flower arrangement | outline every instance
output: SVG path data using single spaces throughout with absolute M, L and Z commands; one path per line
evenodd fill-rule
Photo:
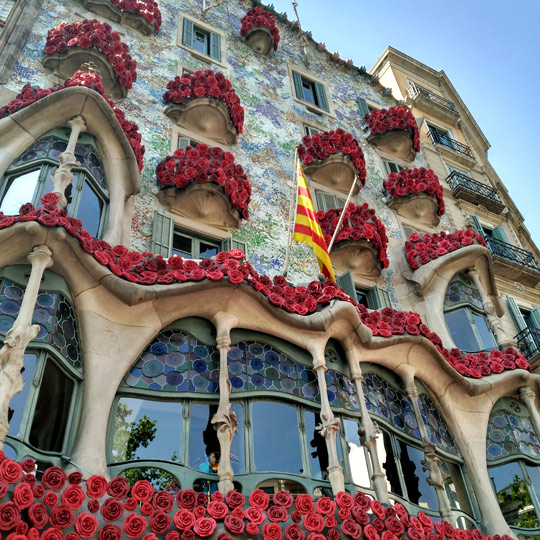
M 243 538 L 257 537 L 263 540 L 303 540 L 307 535 L 308 540 L 338 540 L 343 537 L 359 540 L 433 539 L 478 540 L 512 540 L 508 535 L 487 537 L 480 530 L 466 531 L 455 528 L 449 523 L 436 521 L 421 511 L 417 517 L 409 515 L 401 503 L 386 507 L 366 494 L 358 492 L 353 496 L 341 491 L 335 496 L 316 499 L 307 494 L 294 496 L 286 491 L 278 491 L 272 497 L 258 488 L 247 495 L 231 490 L 226 495 L 216 492 L 209 496 L 191 489 L 158 491 L 146 480 L 139 480 L 131 486 L 125 478 L 117 477 L 107 481 L 102 475 L 93 475 L 84 480 L 80 472 L 65 473 L 60 467 L 48 467 L 38 481 L 36 474 L 36 464 L 30 457 L 20 463 L 8 458 L 0 450 L 0 528 L 10 540 L 76 540 L 91 538 L 102 540 L 140 539 L 157 540 L 158 536 L 167 540 L 194 540 L 198 538 L 213 538 L 221 540 L 232 540 L 231 536 Z
M 110 0 L 112 4 L 119 8 L 121 11 L 139 14 L 155 26 L 156 30 L 159 30 L 161 25 L 161 14 L 158 5 L 158 3 L 153 0 Z
M 321 161 L 325 160 L 328 156 L 340 153 L 350 159 L 356 167 L 358 176 L 364 186 L 365 185 L 366 173 L 365 161 L 363 152 L 358 142 L 351 133 L 346 132 L 341 129 L 336 129 L 338 130 L 303 136 L 301 143 L 297 146 L 298 155 L 304 164 L 309 165 L 315 160 Z
M 136 66 L 137 62 L 129 55 L 129 47 L 121 41 L 120 35 L 112 29 L 111 25 L 94 20 L 84 20 L 80 22 L 62 23 L 57 27 L 49 30 L 47 36 L 46 45 L 44 50 L 46 54 L 65 53 L 71 48 L 79 46 L 84 49 L 94 47 L 104 54 L 112 65 L 120 86 L 130 89 L 137 78 Z
M 387 251 L 388 240 L 385 227 L 381 220 L 376 217 L 375 210 L 369 208 L 367 202 L 357 207 L 354 203 L 350 203 L 345 211 L 345 216 L 343 220 L 341 228 L 335 240 L 335 244 L 348 240 L 358 241 L 363 239 L 367 241 L 377 249 L 379 258 L 384 268 L 388 268 L 389 262 Z M 336 209 L 332 209 L 327 212 L 321 211 L 317 212 L 317 216 L 327 245 L 329 244 L 340 217 L 342 210 Z
M 221 101 L 226 107 L 229 113 L 231 123 L 240 135 L 243 131 L 244 115 L 244 111 L 239 98 L 233 89 L 229 80 L 220 72 L 215 72 L 211 70 L 206 70 L 202 71 L 198 71 L 192 74 L 184 73 L 181 77 L 177 76 L 166 85 L 167 90 L 163 95 L 163 101 L 166 103 L 173 103 L 180 104 L 201 97 L 205 97 L 215 99 Z
M 431 260 L 463 247 L 476 243 L 486 247 L 486 242 L 480 233 L 476 233 L 472 228 L 465 230 L 459 230 L 454 233 L 447 233 L 443 231 L 438 233 L 420 235 L 416 232 L 411 234 L 408 240 L 405 244 L 405 252 L 409 266 L 414 270 L 419 268 L 419 266 L 427 263 Z
M 419 314 L 412 312 L 400 312 L 390 308 L 384 308 L 380 311 L 368 311 L 364 305 L 358 305 L 361 321 L 372 330 L 374 336 L 389 337 L 406 334 L 423 336 L 430 341 L 444 358 L 457 372 L 466 377 L 478 378 L 492 374 L 499 374 L 506 370 L 521 369 L 531 370 L 531 366 L 523 356 L 513 348 L 508 348 L 503 351 L 495 350 L 464 355 L 459 349 L 455 348 L 449 350 L 443 347 L 440 337 L 423 323 Z
M 385 109 L 374 110 L 365 115 L 364 119 L 368 124 L 371 134 L 374 135 L 391 130 L 409 130 L 413 141 L 413 147 L 417 153 L 420 151 L 420 144 L 419 133 L 416 121 L 411 111 L 405 108 L 396 106 Z
M 64 89 L 74 86 L 84 86 L 92 89 L 102 95 L 110 106 L 122 128 L 137 160 L 139 171 L 142 171 L 145 148 L 141 143 L 141 136 L 138 125 L 126 119 L 124 112 L 116 106 L 112 100 L 108 98 L 101 82 L 101 77 L 96 73 L 87 73 L 83 71 L 76 71 L 72 77 L 59 86 L 44 89 L 32 86 L 27 82 L 22 88 L 18 95 L 7 104 L 0 108 L 0 119 L 28 106 L 44 97 Z
M 59 86 L 47 89 L 42 89 L 38 87 L 32 87 L 29 83 L 25 84 L 18 95 L 6 105 L 0 108 L 0 119 L 28 106 L 42 98 L 63 89 L 76 86 L 82 86 L 93 89 L 103 96 L 112 109 L 125 134 L 125 135 L 131 146 L 137 160 L 139 171 L 143 169 L 143 158 L 145 151 L 145 146 L 141 144 L 141 135 L 136 124 L 127 120 L 124 112 L 115 105 L 115 103 L 106 96 L 100 77 L 97 73 L 88 73 L 81 71 L 76 71 L 74 75 Z
M 241 20 L 241 26 L 240 35 L 244 37 L 255 28 L 259 27 L 264 27 L 268 29 L 272 35 L 274 44 L 273 45 L 274 51 L 277 50 L 280 39 L 280 34 L 275 22 L 274 16 L 270 12 L 258 7 L 256 7 L 249 10 Z
M 430 195 L 434 195 L 438 200 L 438 210 L 437 215 L 442 216 L 445 212 L 445 206 L 443 198 L 443 188 L 434 172 L 430 169 L 426 169 L 422 167 L 407 170 L 403 170 L 398 173 L 390 173 L 387 180 L 383 181 L 383 186 L 387 193 L 393 198 L 405 197 L 412 194 L 417 194 L 424 191 Z
M 238 210 L 244 220 L 249 218 L 248 206 L 251 199 L 251 186 L 241 165 L 233 163 L 235 159 L 232 153 L 223 151 L 220 147 L 209 147 L 204 144 L 199 144 L 194 148 L 189 146 L 185 149 L 177 149 L 172 156 L 168 156 L 156 167 L 157 182 L 166 187 L 174 185 L 178 188 L 183 188 L 194 182 L 201 184 L 211 182 L 222 186 L 225 192 L 229 196 L 232 206 Z

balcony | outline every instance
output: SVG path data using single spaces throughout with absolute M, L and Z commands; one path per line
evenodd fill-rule
M 454 103 L 436 94 L 430 90 L 414 83 L 410 82 L 408 86 L 408 101 L 416 107 L 452 125 L 457 125 L 459 118 L 459 114 Z
M 474 166 L 475 162 L 475 158 L 471 148 L 450 137 L 448 134 L 430 127 L 427 134 L 430 136 L 432 143 L 437 145 L 437 150 L 446 158 L 456 161 L 469 168 Z
M 514 337 L 517 342 L 519 351 L 526 357 L 529 362 L 538 354 L 540 353 L 540 329 L 527 327 Z
M 495 213 L 499 213 L 504 209 L 505 205 L 499 197 L 496 189 L 472 179 L 469 177 L 456 171 L 452 171 L 450 175 L 445 179 L 450 187 L 454 196 L 461 199 L 465 200 L 474 204 L 481 204 L 487 209 Z
M 540 266 L 531 252 L 525 250 L 489 236 L 485 236 L 487 245 L 491 252 L 493 257 L 493 267 L 496 274 L 500 274 L 507 278 L 531 287 L 535 287 L 540 281 Z

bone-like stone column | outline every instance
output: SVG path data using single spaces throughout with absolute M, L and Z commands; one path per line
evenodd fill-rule
M 345 490 L 343 470 L 339 462 L 337 454 L 336 438 L 340 427 L 340 420 L 335 418 L 331 409 L 328 398 L 325 374 L 327 369 L 324 354 L 324 348 L 318 348 L 311 352 L 313 359 L 313 368 L 317 374 L 318 380 L 319 390 L 321 398 L 321 408 L 320 412 L 321 424 L 315 427 L 325 439 L 329 458 L 328 475 L 331 486 L 334 494 Z
M 531 422 L 538 438 L 540 439 L 540 414 L 536 406 L 534 401 L 535 397 L 534 392 L 528 387 L 522 387 L 519 389 L 520 399 L 525 405 L 529 413 Z
M 40 326 L 31 324 L 34 307 L 36 303 L 42 277 L 46 268 L 52 265 L 51 252 L 47 246 L 42 245 L 34 248 L 27 258 L 32 265 L 30 277 L 26 288 L 19 313 L 11 329 L 7 332 L 3 347 L 0 351 L 0 450 L 4 445 L 4 441 L 9 429 L 8 417 L 9 405 L 13 396 L 21 391 L 24 387 L 21 371 L 24 361 L 24 355 L 27 345 L 37 336 Z
M 363 376 L 356 348 L 352 348 L 347 351 L 347 357 L 352 377 L 355 383 L 361 414 L 360 427 L 358 431 L 361 442 L 368 450 L 372 471 L 371 479 L 375 492 L 377 500 L 384 504 L 390 504 L 390 502 L 385 474 L 381 467 L 377 449 L 377 439 L 380 433 L 377 425 L 372 420 L 367 410 L 362 386 Z
M 80 133 L 86 131 L 86 125 L 83 117 L 79 115 L 68 121 L 68 125 L 71 129 L 69 140 L 66 149 L 59 157 L 60 166 L 53 169 L 53 175 L 51 179 L 54 187 L 54 191 L 59 197 L 58 206 L 64 209 L 67 205 L 67 200 L 65 196 L 65 191 L 67 187 L 73 180 L 73 176 L 71 171 L 73 167 L 80 166 L 80 164 L 75 158 L 74 152 L 78 139 Z

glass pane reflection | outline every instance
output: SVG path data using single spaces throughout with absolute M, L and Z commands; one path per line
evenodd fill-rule
M 480 348 L 470 322 L 467 311 L 463 309 L 445 313 L 445 320 L 454 342 L 459 349 L 467 351 L 478 351 Z
M 82 221 L 84 227 L 92 236 L 97 237 L 100 223 L 103 204 L 101 200 L 90 186 L 87 180 L 85 178 L 78 208 L 76 218 Z
M 24 364 L 21 372 L 24 383 L 24 386 L 21 392 L 13 396 L 10 401 L 8 414 L 9 428 L 8 434 L 12 436 L 17 436 L 25 409 L 30 389 L 32 388 L 32 382 L 34 375 L 37 356 L 34 354 L 24 354 Z
M 0 207 L 0 211 L 7 215 L 17 215 L 21 206 L 27 202 L 31 202 L 40 176 L 41 168 L 33 171 L 27 172 L 20 175 L 9 178 L 5 193 Z
M 240 404 L 232 404 L 232 411 L 236 414 L 238 425 L 238 432 L 234 435 L 231 446 L 231 462 L 234 473 L 237 474 L 241 473 L 245 471 L 244 432 L 244 415 L 243 406 Z
M 305 411 L 305 424 L 306 436 L 309 446 L 308 451 L 310 454 L 310 461 L 311 477 L 314 478 L 327 480 L 327 469 L 329 464 L 327 447 L 325 438 L 320 435 L 320 432 L 314 428 L 320 423 L 320 416 L 311 411 Z
M 352 480 L 357 486 L 370 487 L 370 480 L 365 451 L 361 444 L 358 432 L 358 422 L 344 418 L 343 422 L 345 431 L 345 436 L 349 452 L 348 458 L 351 472 Z
M 251 404 L 252 415 L 254 458 L 255 467 L 257 471 L 270 471 L 287 472 L 295 474 L 303 474 L 303 468 L 301 456 L 297 412 L 295 407 L 276 402 L 262 401 Z
M 204 472 L 208 472 L 206 465 L 210 454 L 214 452 L 219 453 L 219 444 L 216 431 L 211 422 L 212 418 L 217 411 L 218 405 L 200 404 L 192 404 L 190 411 L 190 428 L 189 451 L 189 463 L 191 467 L 202 470 Z

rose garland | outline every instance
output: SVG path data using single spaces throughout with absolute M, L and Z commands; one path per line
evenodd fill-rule
M 152 0 L 110 0 L 112 4 L 119 8 L 121 11 L 128 12 L 132 12 L 140 15 L 155 26 L 156 30 L 159 30 L 162 22 L 161 14 L 158 5 L 158 3 Z
M 44 50 L 46 54 L 65 53 L 68 49 L 78 46 L 84 49 L 92 47 L 97 49 L 107 57 L 108 61 L 112 64 L 120 86 L 130 89 L 137 78 L 136 66 L 137 62 L 129 55 L 129 47 L 121 41 L 120 35 L 108 24 L 93 19 L 80 22 L 64 23 L 48 31 L 46 45 Z
M 343 220 L 341 228 L 335 240 L 335 244 L 348 240 L 358 241 L 363 239 L 366 240 L 377 249 L 379 258 L 384 268 L 388 268 L 389 262 L 387 251 L 388 240 L 384 224 L 375 216 L 375 210 L 369 208 L 367 202 L 357 207 L 354 203 L 350 203 L 345 211 L 345 217 Z M 340 217 L 342 210 L 336 209 L 332 209 L 327 212 L 321 211 L 316 212 L 327 245 L 329 244 Z
M 459 349 L 455 348 L 449 350 L 443 347 L 440 337 L 423 323 L 419 314 L 412 312 L 400 312 L 390 308 L 384 308 L 380 311 L 368 311 L 364 305 L 358 305 L 361 321 L 372 330 L 374 336 L 389 337 L 406 334 L 423 336 L 431 342 L 450 365 L 463 376 L 477 378 L 492 374 L 499 374 L 506 370 L 521 369 L 531 370 L 531 366 L 523 356 L 513 348 L 508 348 L 503 351 L 495 350 L 464 355 Z
M 259 488 L 246 495 L 232 490 L 224 496 L 218 491 L 209 496 L 190 489 L 182 490 L 158 491 L 146 480 L 139 480 L 131 487 L 125 478 L 117 477 L 109 481 L 100 475 L 92 475 L 84 481 L 81 472 L 73 472 L 68 475 L 59 467 L 50 467 L 37 479 L 35 462 L 29 458 L 20 463 L 8 458 L 0 450 L 0 519 L 0 528 L 10 540 L 74 540 L 93 538 L 100 540 L 120 540 L 125 537 L 130 539 L 155 540 L 159 537 L 168 540 L 190 540 L 213 537 L 217 540 L 232 540 L 230 535 L 248 538 L 261 534 L 263 540 L 304 540 L 307 532 L 307 540 L 339 540 L 343 535 L 354 540 L 419 540 L 425 538 L 436 540 L 513 540 L 508 536 L 485 536 L 480 530 L 466 531 L 455 528 L 447 521 L 437 522 L 422 511 L 416 516 L 409 515 L 401 503 L 386 507 L 366 494 L 358 492 L 353 496 L 341 491 L 334 498 L 324 497 L 316 499 L 307 494 L 294 496 L 286 491 L 279 491 L 271 497 Z
M 211 182 L 220 185 L 231 200 L 232 206 L 238 210 L 244 220 L 249 218 L 248 206 L 251 199 L 251 186 L 241 165 L 233 163 L 235 159 L 232 153 L 224 151 L 218 147 L 209 147 L 204 144 L 199 144 L 194 148 L 189 146 L 185 149 L 177 149 L 172 156 L 168 156 L 160 162 L 156 169 L 157 182 L 167 187 L 174 184 L 178 188 L 185 188 L 188 184 L 196 182 L 200 184 Z
M 181 77 L 177 76 L 166 85 L 167 90 L 163 95 L 163 101 L 166 103 L 173 103 L 180 104 L 201 97 L 206 97 L 218 100 L 224 103 L 229 112 L 231 122 L 239 134 L 243 132 L 244 115 L 244 111 L 239 98 L 233 89 L 229 80 L 220 72 L 215 72 L 211 70 L 199 71 L 192 74 L 188 73 L 184 73 Z
M 138 130 L 138 125 L 127 120 L 124 112 L 115 105 L 115 103 L 106 96 L 100 77 L 97 73 L 88 73 L 81 71 L 76 71 L 72 78 L 67 79 L 62 85 L 48 89 L 42 89 L 38 87 L 32 87 L 29 83 L 25 84 L 18 95 L 6 105 L 0 108 L 0 119 L 28 106 L 42 98 L 63 89 L 76 86 L 82 86 L 93 89 L 103 96 L 112 109 L 126 136 L 131 146 L 137 160 L 139 171 L 143 169 L 143 158 L 145 151 L 145 146 L 140 143 L 142 137 Z
M 409 109 L 401 107 L 392 107 L 385 109 L 374 110 L 366 114 L 364 119 L 368 124 L 371 134 L 374 135 L 391 130 L 406 130 L 410 131 L 413 142 L 413 147 L 416 152 L 420 152 L 420 144 L 419 133 L 415 118 Z
M 280 36 L 278 28 L 277 28 L 273 14 L 259 7 L 256 7 L 249 10 L 241 20 L 241 26 L 240 35 L 244 37 L 255 28 L 259 27 L 264 27 L 268 29 L 272 35 L 274 44 L 273 45 L 274 51 L 276 51 L 280 40 Z
M 351 160 L 356 167 L 358 176 L 363 185 L 365 185 L 366 173 L 365 161 L 363 152 L 358 142 L 351 133 L 346 132 L 341 129 L 336 129 L 338 130 L 303 136 L 301 143 L 297 147 L 298 154 L 303 163 L 307 165 L 311 163 L 315 160 L 323 161 L 330 155 L 340 153 Z
M 444 231 L 437 233 L 420 235 L 416 232 L 411 234 L 408 240 L 405 244 L 405 252 L 409 266 L 414 270 L 419 268 L 420 265 L 426 264 L 430 261 L 465 246 L 475 243 L 486 246 L 486 242 L 480 233 L 476 233 L 472 228 L 465 230 L 459 230 L 454 233 L 445 233 Z
M 383 186 L 387 193 L 393 198 L 405 197 L 411 194 L 416 194 L 420 192 L 425 192 L 430 195 L 434 195 L 438 200 L 438 208 L 437 215 L 442 216 L 445 212 L 445 206 L 443 198 L 443 188 L 434 172 L 430 169 L 426 169 L 423 167 L 407 170 L 403 170 L 398 173 L 393 172 L 389 174 L 388 179 L 383 182 Z

